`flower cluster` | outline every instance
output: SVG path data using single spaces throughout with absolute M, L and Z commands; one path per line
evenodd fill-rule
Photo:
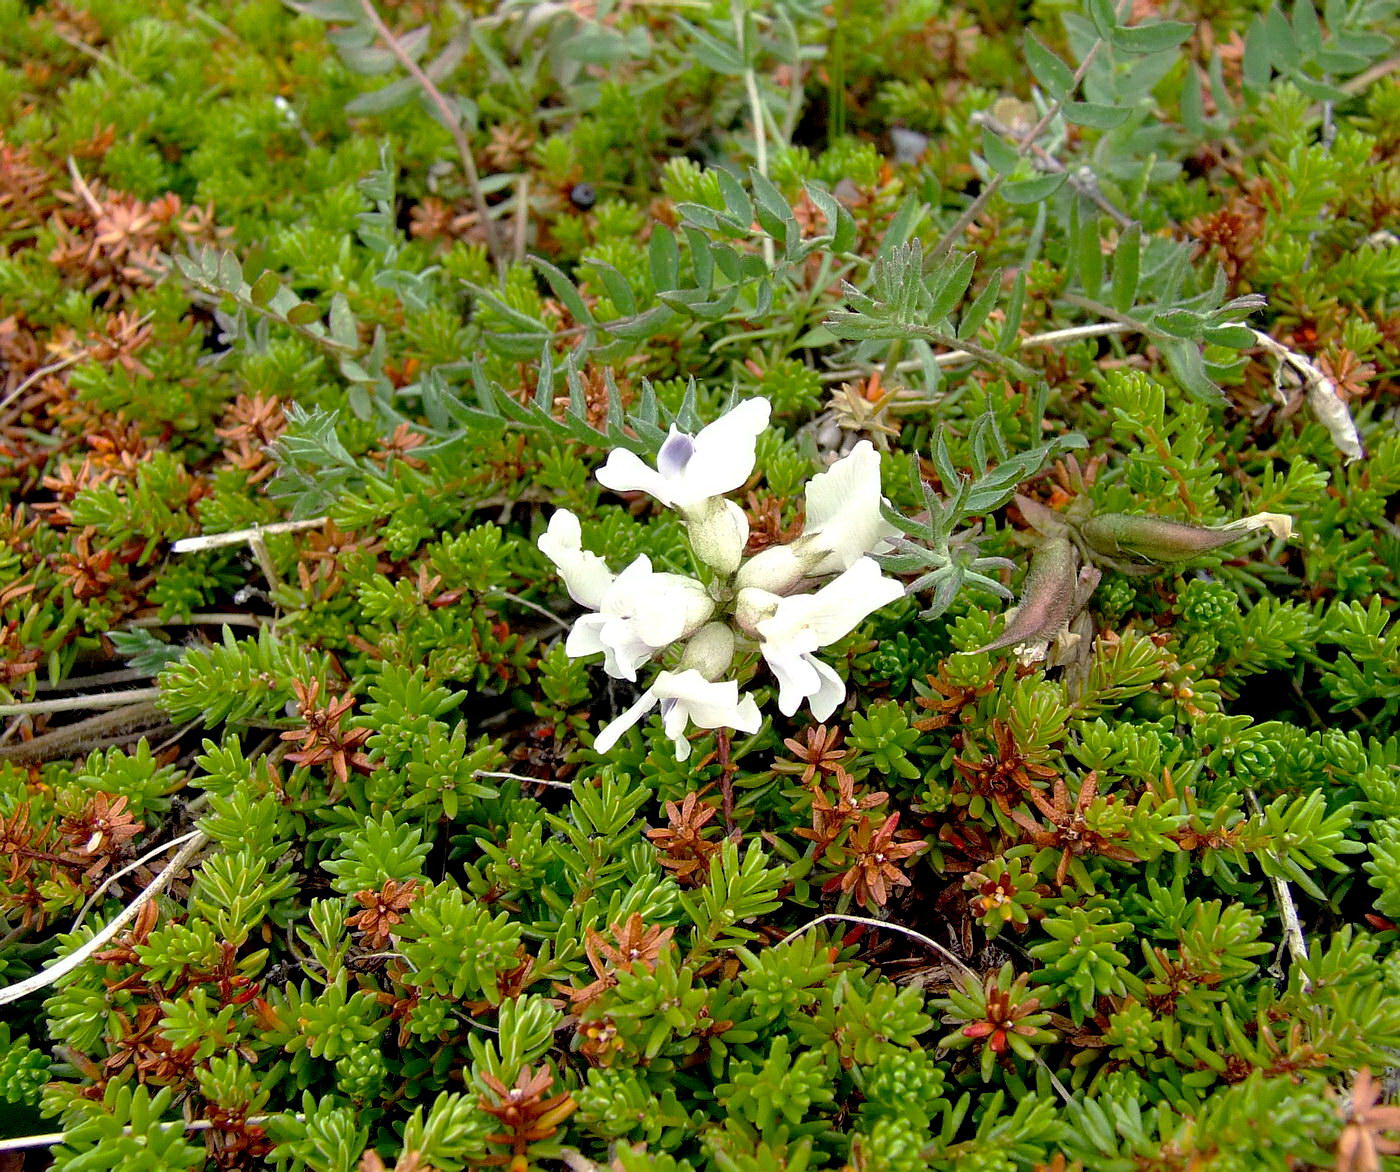
M 634 704 L 600 733 L 594 747 L 604 752 L 654 708 L 658 707 L 679 759 L 689 756 L 686 725 L 757 732 L 762 720 L 753 697 L 741 694 L 736 676 L 761 657 L 778 683 L 778 709 L 792 716 L 805 701 L 818 721 L 828 719 L 845 697 L 844 681 L 815 653 L 849 634 L 866 616 L 902 595 L 901 584 L 884 576 L 869 555 L 896 531 L 882 518 L 878 452 L 865 440 L 805 486 L 805 528 L 797 539 L 744 559 L 750 524 L 742 510 L 724 495 L 741 487 L 753 474 L 758 436 L 769 423 L 769 402 L 750 398 L 692 437 L 673 427 L 652 468 L 630 451 L 614 450 L 596 476 L 601 484 L 617 492 L 642 491 L 680 513 L 696 558 L 707 570 L 706 581 L 654 570 L 644 554 L 615 575 L 600 556 L 583 548 L 579 520 L 565 509 L 555 512 L 537 544 L 556 566 L 572 599 L 591 611 L 577 619 L 564 645 L 568 656 L 602 653 L 607 674 L 636 683 L 639 669 L 662 654 L 667 663 Z

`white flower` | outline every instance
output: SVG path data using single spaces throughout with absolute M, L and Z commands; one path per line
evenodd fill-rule
M 882 576 L 877 564 L 869 558 L 862 558 L 816 593 L 777 597 L 752 588 L 739 593 L 735 618 L 743 625 L 751 625 L 761 641 L 761 652 L 779 683 L 779 709 L 786 715 L 793 715 L 805 699 L 817 720 L 828 719 L 845 696 L 845 685 L 836 672 L 812 653 L 846 636 L 870 613 L 902 596 L 903 589 L 899 582 Z
M 623 734 L 659 704 L 666 735 L 673 740 L 678 761 L 688 759 L 690 746 L 684 734 L 688 723 L 707 729 L 726 727 L 747 733 L 757 732 L 763 721 L 752 696 L 740 696 L 737 681 L 709 682 L 696 669 L 677 672 L 661 671 L 651 686 L 634 704 L 602 730 L 595 740 L 594 750 L 603 754 L 615 745 Z
M 844 457 L 809 481 L 805 493 L 805 518 L 803 534 L 789 545 L 770 547 L 746 562 L 735 583 L 740 587 L 756 586 L 782 595 L 796 586 L 803 578 L 834 574 L 850 568 L 858 559 L 876 551 L 885 541 L 899 531 L 881 515 L 880 456 L 869 441 L 861 441 Z
M 801 540 L 813 562 L 808 567 L 808 576 L 819 576 L 849 569 L 862 557 L 875 551 L 884 540 L 899 531 L 881 515 L 880 457 L 870 442 L 864 439 L 826 471 L 813 477 L 806 486 L 804 531 Z
M 1291 538 L 1293 531 L 1293 519 L 1291 515 L 1268 512 L 1259 512 L 1219 528 L 1226 530 L 1237 528 L 1246 532 L 1251 532 L 1260 529 L 1268 529 L 1274 538 L 1285 540 Z
M 615 491 L 643 491 L 683 513 L 696 509 L 711 497 L 720 496 L 741 486 L 754 471 L 757 437 L 768 425 L 770 406 L 766 399 L 757 398 L 746 400 L 692 437 L 673 428 L 658 454 L 656 470 L 648 467 L 635 453 L 616 448 L 596 474 L 598 482 Z
M 649 558 L 642 554 L 611 582 L 597 604 L 599 613 L 579 616 L 565 642 L 566 653 L 573 658 L 602 651 L 605 671 L 615 677 L 635 681 L 638 668 L 661 649 L 698 631 L 713 613 L 714 602 L 699 582 L 681 575 L 653 572 Z
M 581 528 L 577 517 L 567 510 L 559 509 L 552 515 L 547 530 L 537 540 L 538 547 L 556 566 L 570 596 L 581 605 L 596 609 L 600 606 L 604 595 L 616 578 L 600 556 L 581 548 Z

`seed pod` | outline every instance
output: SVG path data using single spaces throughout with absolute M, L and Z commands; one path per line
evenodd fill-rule
M 1224 526 L 1202 527 L 1145 515 L 1105 514 L 1092 518 L 1080 527 L 1080 533 L 1094 552 L 1106 557 L 1131 557 L 1153 562 L 1168 563 L 1188 561 L 1234 542 L 1259 528 L 1268 528 L 1277 537 L 1288 537 L 1291 532 L 1291 519 L 1281 514 L 1259 513 Z
M 1003 635 L 975 651 L 982 652 L 997 650 L 1023 643 L 1047 645 L 1064 629 L 1074 613 L 1078 590 L 1077 557 L 1074 547 L 1068 539 L 1058 538 L 1047 541 L 1036 548 L 1024 582 L 1020 601 L 1009 617 Z M 1043 651 L 1034 658 L 1043 658 Z

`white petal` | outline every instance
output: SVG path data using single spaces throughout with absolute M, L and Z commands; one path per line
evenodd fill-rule
M 625 621 L 609 615 L 589 614 L 577 619 L 565 642 L 565 653 L 573 659 L 602 652 L 604 656 L 604 669 L 610 676 L 635 682 L 637 669 L 655 653 L 655 649 L 638 639 Z
M 601 485 L 618 492 L 644 491 L 666 505 L 675 505 L 673 493 L 677 483 L 669 480 L 659 472 L 649 467 L 636 454 L 624 449 L 614 449 L 606 462 L 596 473 L 596 478 Z
M 799 542 L 808 558 L 807 574 L 813 576 L 836 573 L 848 568 L 859 558 L 872 552 L 897 530 L 881 516 L 880 456 L 869 441 L 860 441 L 850 453 L 810 480 L 806 488 L 804 533 Z
M 735 711 L 738 701 L 738 683 L 732 680 L 715 682 L 707 681 L 697 670 L 690 669 L 680 672 L 661 672 L 654 685 L 659 696 L 676 700 L 679 707 L 684 708 L 689 720 L 702 728 L 716 728 L 728 725 L 728 719 Z
M 603 729 L 594 740 L 594 751 L 605 754 L 616 744 L 623 734 L 640 721 L 642 717 L 658 703 L 658 697 L 653 688 L 642 694 L 637 701 Z
M 603 644 L 605 656 L 604 669 L 612 677 L 636 682 L 637 670 L 655 654 L 656 648 L 639 638 L 633 626 L 624 618 L 608 617 L 600 632 L 600 640 Z
M 661 698 L 665 733 L 673 740 L 678 760 L 685 760 L 690 754 L 690 745 L 684 734 L 689 722 L 700 728 L 733 728 L 740 731 L 755 732 L 761 725 L 761 715 L 751 697 L 740 698 L 737 682 L 732 680 L 713 682 L 706 680 L 698 671 L 691 669 L 679 672 L 663 671 L 658 675 L 652 690 Z
M 1261 512 L 1245 517 L 1236 524 L 1251 531 L 1266 527 L 1275 538 L 1287 540 L 1293 534 L 1293 519 L 1291 515 L 1268 512 Z
M 819 691 L 821 686 L 820 676 L 806 653 L 790 651 L 784 648 L 764 646 L 764 657 L 779 684 L 778 706 L 781 712 L 788 717 L 794 715 L 805 699 Z
M 602 612 L 630 621 L 635 635 L 654 649 L 665 647 L 697 630 L 708 619 L 715 605 L 701 583 L 683 575 L 653 572 L 647 555 L 640 555 L 615 580 L 602 600 Z
M 705 498 L 724 494 L 741 486 L 752 473 L 755 461 L 757 437 L 768 425 L 771 408 L 767 400 L 756 398 L 744 401 L 699 432 L 693 439 L 694 451 L 682 475 L 681 497 L 675 502 L 678 507 L 696 504 Z
M 732 726 L 736 731 L 752 734 L 758 732 L 762 724 L 762 715 L 753 697 L 745 694 L 740 700 L 733 717 Z
M 601 631 L 609 621 L 608 617 L 598 614 L 580 615 L 576 620 L 565 641 L 565 654 L 572 658 L 577 658 L 605 651 L 605 646 L 601 638 Z
M 805 658 L 820 678 L 820 685 L 816 692 L 808 696 L 809 707 L 814 717 L 821 722 L 827 720 L 845 698 L 846 692 L 845 684 L 833 668 L 809 653 Z
M 765 644 L 773 643 L 808 651 L 833 643 L 848 634 L 869 614 L 903 595 L 903 588 L 899 582 L 883 577 L 877 564 L 868 558 L 861 558 L 850 568 L 815 593 L 791 595 L 781 599 L 772 617 L 758 623 L 757 629 Z
M 600 606 L 602 597 L 615 578 L 601 557 L 581 548 L 581 529 L 578 519 L 569 510 L 559 509 L 551 517 L 547 530 L 537 540 L 538 547 L 556 566 L 570 596 L 581 605 L 596 609 Z

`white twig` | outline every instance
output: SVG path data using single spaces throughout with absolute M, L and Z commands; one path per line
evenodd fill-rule
M 485 778 L 515 780 L 526 783 L 568 790 L 572 791 L 572 784 L 570 783 L 553 780 L 537 778 L 510 772 L 498 771 L 478 770 L 473 772 L 473 778 Z
M 49 375 L 58 373 L 91 357 L 91 351 L 85 348 L 75 353 L 35 370 L 0 401 L 0 410 L 4 409 L 33 385 Z M 101 215 L 101 208 L 95 202 L 90 191 L 77 170 L 74 162 L 70 157 L 69 164 L 76 187 L 93 204 L 94 214 Z M 138 329 L 152 319 L 154 313 L 147 313 L 137 320 L 129 329 Z
M 33 385 L 49 375 L 57 373 L 88 358 L 85 351 L 39 368 L 33 372 L 4 397 L 0 402 L 0 410 L 2 410 L 19 397 Z
M 68 170 L 77 190 L 84 200 L 94 217 L 100 219 L 104 214 L 104 209 L 92 192 L 78 168 L 75 158 L 70 154 L 67 159 Z
M 68 1132 L 54 1132 L 0 1140 L 0 1152 L 20 1150 L 39 1147 L 50 1147 L 66 1141 Z M 215 1127 L 215 1122 L 205 1119 L 187 1121 L 158 1121 L 153 1125 L 164 1128 L 178 1128 L 188 1131 L 200 1131 L 209 1130 Z M 275 1115 L 248 1116 L 245 1122 L 251 1124 L 261 1124 L 274 1119 L 289 1116 Z M 291 1118 L 304 1119 L 304 1115 L 296 1112 Z M 134 1129 L 129 1126 L 122 1130 L 129 1135 Z
M 240 626 L 258 628 L 264 626 L 264 619 L 258 615 L 241 612 L 209 612 L 207 613 L 193 613 L 182 619 L 163 619 L 156 616 L 141 617 L 129 620 L 125 623 L 127 629 L 161 628 L 176 626 L 212 625 L 219 626 Z
M 140 912 L 141 908 L 163 890 L 175 876 L 209 839 L 202 831 L 196 831 L 172 860 L 122 911 L 90 940 L 32 976 L 0 990 L 0 1005 L 18 1000 L 52 984 L 76 969 L 107 944 Z
M 489 594 L 505 598 L 537 613 L 549 619 L 561 629 L 569 629 L 570 623 L 545 607 L 539 604 L 507 591 L 498 589 L 492 589 Z
M 122 869 L 107 877 L 101 885 L 93 892 L 77 915 L 69 932 L 77 932 L 83 921 L 101 896 L 108 888 L 126 875 L 158 856 L 188 841 L 201 832 L 195 830 L 149 851 Z
M 1250 329 L 1257 343 L 1274 359 L 1274 389 L 1281 403 L 1288 402 L 1283 390 L 1283 371 L 1289 368 L 1304 389 L 1310 409 L 1328 432 L 1334 445 L 1345 457 L 1347 464 L 1363 458 L 1365 453 L 1352 417 L 1334 382 L 1306 357 L 1289 349 L 1261 331 Z
M 864 925 L 905 935 L 919 942 L 943 956 L 959 969 L 975 986 L 980 987 L 982 983 L 981 977 L 949 949 L 927 936 L 897 923 L 879 920 L 874 918 L 834 913 L 826 913 L 798 928 L 779 941 L 779 945 L 787 943 L 824 922 L 839 921 Z
M 180 539 L 172 544 L 170 552 L 176 554 L 196 552 L 238 544 L 247 544 L 263 536 L 299 532 L 321 527 L 330 519 L 326 516 L 306 520 L 279 522 L 244 529 Z
M 278 588 L 282 583 L 264 536 L 264 532 L 255 532 L 248 540 L 248 545 L 254 556 L 269 586 L 274 589 Z
M 1295 964 L 1308 961 L 1307 946 L 1290 888 L 1286 881 L 1276 876 L 1268 875 L 1269 880 L 1279 905 L 1285 940 L 1288 950 Z M 1257 797 L 1252 789 L 1246 789 L 1246 796 L 1256 816 L 1263 813 Z M 1305 993 L 1311 989 L 1311 982 L 1304 978 L 1303 987 Z
M 157 686 L 113 692 L 75 696 L 13 704 L 0 705 L 0 716 L 21 716 L 72 710 L 119 707 L 126 704 L 155 700 L 160 697 L 160 690 Z
M 517 200 L 516 221 L 514 225 L 513 260 L 514 264 L 524 264 L 526 254 L 529 219 L 529 175 L 522 173 L 519 180 Z
M 787 943 L 811 929 L 825 922 L 838 921 L 860 924 L 880 929 L 887 929 L 914 939 L 948 959 L 964 974 L 974 987 L 980 988 L 983 982 L 981 977 L 949 949 L 927 936 L 897 923 L 879 920 L 874 918 L 827 912 L 790 933 L 779 941 L 779 945 Z M 1072 1099 L 1071 1094 L 1039 1054 L 1033 1054 L 1034 1060 L 1045 1073 L 1054 1088 L 1067 1103 Z

